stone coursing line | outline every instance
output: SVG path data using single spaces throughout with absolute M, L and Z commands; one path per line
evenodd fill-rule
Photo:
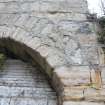
M 88 21 L 86 17 L 87 9 L 87 4 L 85 0 L 28 0 L 0 0 L 0 33 L 1 41 L 0 39 L 1 46 L 6 48 L 22 58 L 26 58 L 25 53 L 26 53 L 31 57 L 33 61 L 37 61 L 44 69 L 48 75 L 59 96 L 59 104 L 66 105 L 87 105 L 85 104 L 94 105 L 104 105 L 104 98 L 105 94 L 104 89 L 104 66 L 102 72 L 102 73 L 98 70 L 99 66 L 98 65 L 103 64 L 100 56 L 101 49 L 97 46 L 96 35 L 94 29 L 94 25 Z M 98 88 L 103 85 L 100 89 Z M 92 101 L 94 102 L 87 102 Z

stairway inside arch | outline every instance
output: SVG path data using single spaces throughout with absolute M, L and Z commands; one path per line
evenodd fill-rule
M 40 68 L 36 65 L 37 66 L 33 67 L 28 63 L 26 63 L 20 60 L 16 59 L 7 59 L 3 67 L 0 71 L 0 105 L 57 105 L 57 98 L 56 93 L 50 86 L 45 76 L 40 72 Z

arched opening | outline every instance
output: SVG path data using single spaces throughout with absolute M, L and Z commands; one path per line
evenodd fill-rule
M 40 64 L 41 59 L 39 54 L 24 44 L 17 42 L 12 39 L 8 38 L 4 38 L 0 39 L 0 52 L 1 52 L 7 55 L 7 59 L 5 63 L 4 62 L 4 66 L 0 72 L 0 90 L 2 90 L 2 92 L 0 92 L 0 97 L 1 97 L 0 101 L 1 104 L 10 105 L 57 105 L 57 96 L 55 90 L 54 90 L 52 85 L 50 85 L 51 83 L 51 79 L 47 72 L 43 70 L 44 68 L 42 64 L 44 64 L 43 62 Z

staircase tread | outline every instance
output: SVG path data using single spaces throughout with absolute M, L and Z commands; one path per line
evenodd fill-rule
M 40 71 L 40 67 L 37 66 L 33 67 L 28 63 L 26 63 L 22 61 L 15 59 L 7 59 L 3 67 L 0 71 L 0 105 L 4 100 L 4 104 L 7 105 L 6 100 L 8 103 L 11 99 L 11 101 L 10 105 L 17 99 L 17 103 L 18 102 L 20 103 L 17 105 L 21 105 L 21 103 L 28 103 L 29 100 L 30 104 L 28 105 L 36 105 L 36 100 L 38 104 L 39 103 L 42 102 L 43 105 L 49 105 L 51 104 L 46 104 L 47 100 L 49 103 L 54 103 L 52 105 L 56 105 L 57 98 L 56 97 L 56 93 L 50 86 L 46 78 Z M 19 97 L 19 95 L 21 92 L 22 94 Z

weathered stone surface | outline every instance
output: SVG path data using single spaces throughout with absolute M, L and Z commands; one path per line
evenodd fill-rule
M 37 62 L 44 70 L 43 70 L 53 82 L 52 83 L 56 90 L 59 96 L 60 103 L 63 105 L 63 100 L 83 100 L 87 99 L 88 101 L 88 96 L 92 97 L 92 94 L 87 92 L 90 88 L 94 89 L 91 71 L 93 65 L 100 65 L 100 58 L 99 51 L 96 39 L 96 36 L 93 24 L 88 21 L 86 16 L 87 12 L 87 5 L 86 0 L 0 0 L 0 46 L 3 50 L 5 52 L 9 51 L 17 56 L 22 59 L 30 61 L 33 65 Z M 94 105 L 99 105 L 99 103 L 87 102 L 64 102 L 64 105 L 81 105 L 85 104 Z M 104 95 L 99 95 L 97 99 L 97 91 L 95 91 L 94 99 L 91 100 L 99 101 Z M 18 99 L 16 103 L 21 105 L 28 103 L 27 99 L 23 100 Z M 53 105 L 55 104 L 52 100 L 47 102 L 43 101 L 42 105 Z M 31 98 L 31 102 L 29 99 L 29 104 L 34 105 L 32 104 L 38 105 Z M 102 82 L 104 86 L 104 71 L 102 71 Z M 9 105 L 8 101 L 11 99 L 6 99 L 5 104 Z M 14 105 L 15 98 L 11 101 Z M 37 100 L 39 105 L 41 103 Z M 104 105 L 101 102 L 100 105 Z M 3 101 L 5 99 L 0 99 Z M 12 80 L 7 80 L 10 81 Z M 29 83 L 32 84 L 34 83 Z

